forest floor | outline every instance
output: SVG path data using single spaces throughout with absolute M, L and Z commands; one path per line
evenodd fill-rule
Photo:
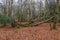
M 9 27 L 5 28 L 0 28 L 0 40 L 60 40 L 60 23 L 57 24 L 57 29 L 55 30 L 50 30 L 50 26 L 49 23 L 45 23 L 37 26 L 31 27 L 22 27 L 18 29 L 10 27 L 9 29 Z

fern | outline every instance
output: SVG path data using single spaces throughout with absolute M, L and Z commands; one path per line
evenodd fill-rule
M 10 17 L 6 16 L 0 16 L 0 24 L 3 24 L 3 26 L 6 26 L 6 24 L 11 24 L 13 21 Z

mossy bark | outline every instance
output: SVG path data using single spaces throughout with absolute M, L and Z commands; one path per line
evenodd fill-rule
M 57 17 L 53 17 L 52 22 L 50 25 L 50 29 L 56 29 Z
M 57 17 L 58 12 L 59 14 L 59 0 L 57 0 L 56 5 L 54 16 L 53 21 L 51 25 L 51 29 L 56 29 Z

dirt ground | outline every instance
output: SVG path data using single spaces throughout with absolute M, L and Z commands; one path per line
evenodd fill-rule
M 60 40 L 60 23 L 57 24 L 57 29 L 55 30 L 50 30 L 49 23 L 45 23 L 34 27 L 24 27 L 20 28 L 17 30 L 14 28 L 0 28 L 0 40 Z

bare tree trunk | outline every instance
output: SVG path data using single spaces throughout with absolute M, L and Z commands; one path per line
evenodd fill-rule
M 19 3 L 18 8 L 18 12 L 19 16 L 18 21 L 21 22 L 22 18 L 22 0 L 18 0 L 18 5 Z

